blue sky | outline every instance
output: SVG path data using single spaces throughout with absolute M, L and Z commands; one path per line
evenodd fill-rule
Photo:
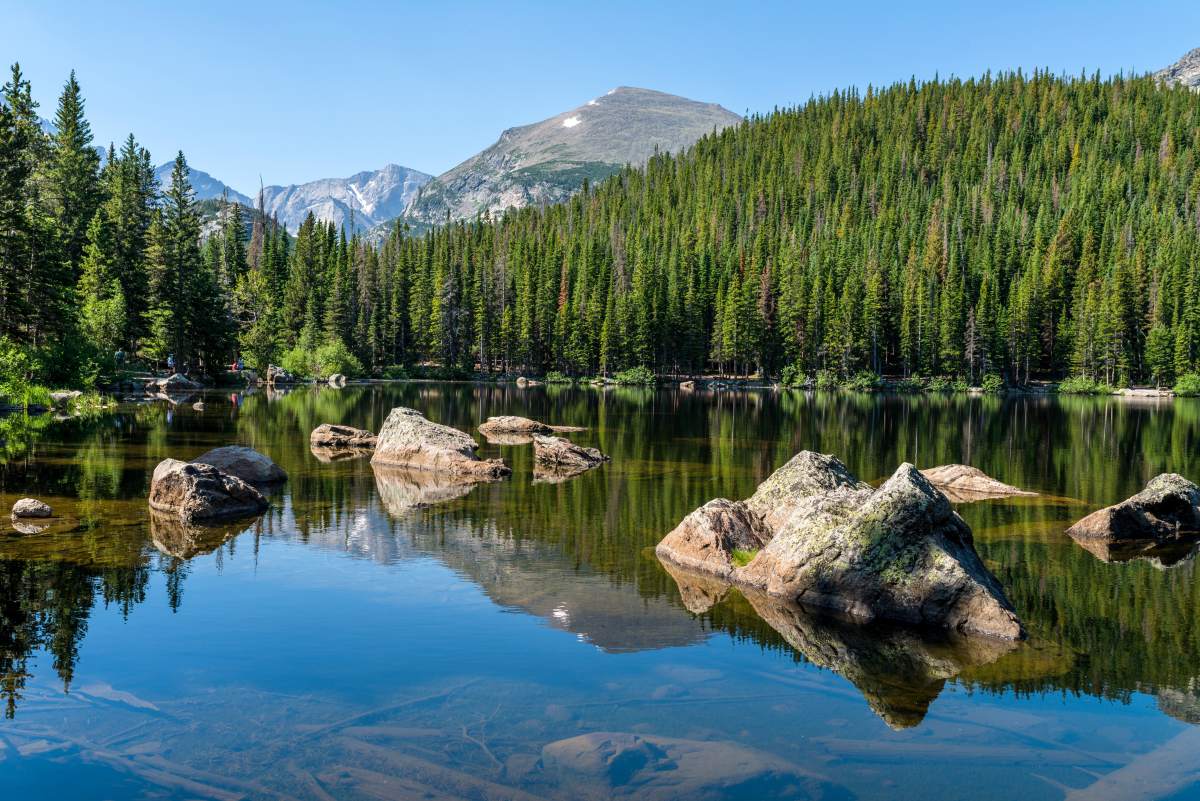
M 503 128 L 544 119 L 619 85 L 643 86 L 721 104 L 736 112 L 765 111 L 840 87 L 1015 68 L 1048 67 L 1055 71 L 1147 71 L 1166 65 L 1200 43 L 1200 2 L 1166 2 L 841 3 L 493 2 L 436 3 L 312 2 L 69 2 L 0 0 L 0 59 L 21 61 L 48 118 L 69 69 L 75 68 L 87 98 L 89 118 L 101 143 L 133 132 L 161 163 L 182 147 L 191 163 L 247 193 L 259 182 L 286 183 L 341 176 L 393 162 L 437 174 L 492 143 Z

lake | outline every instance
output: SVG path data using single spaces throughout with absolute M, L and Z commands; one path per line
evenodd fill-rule
M 1191 547 L 1148 553 L 1089 552 L 1063 534 L 1083 514 L 1131 495 L 1161 471 L 1200 479 L 1200 402 L 1036 397 L 907 396 L 406 383 L 272 392 L 204 394 L 205 406 L 124 403 L 114 414 L 59 422 L 0 420 L 0 506 L 30 494 L 64 517 L 42 532 L 22 534 L 0 518 L 0 784 L 5 799 L 601 799 L 1056 799 L 1200 799 L 1200 585 Z M 863 479 L 878 483 L 905 460 L 922 467 L 961 461 L 1038 495 L 957 506 L 1032 636 L 1020 645 L 956 640 L 909 629 L 846 624 L 663 569 L 652 547 L 690 511 L 713 497 L 741 498 L 802 448 L 835 454 Z M 490 415 L 515 414 L 588 429 L 570 438 L 611 455 L 611 463 L 563 483 L 534 483 L 530 445 L 483 445 L 480 456 L 502 456 L 514 470 L 505 481 L 453 491 L 374 473 L 367 459 L 323 462 L 309 451 L 308 432 L 325 421 L 377 430 L 395 405 L 470 432 Z M 191 458 L 216 445 L 247 444 L 270 456 L 291 475 L 261 519 L 185 534 L 151 520 L 145 503 L 152 469 L 163 457 Z

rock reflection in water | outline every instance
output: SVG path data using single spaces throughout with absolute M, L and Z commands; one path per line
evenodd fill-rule
M 1200 540 L 1194 537 L 1158 542 L 1151 540 L 1123 541 L 1106 541 L 1094 539 L 1072 537 L 1075 543 L 1104 563 L 1123 563 L 1141 560 L 1148 563 L 1157 569 L 1164 570 L 1179 566 L 1192 560 L 1200 548 Z
M 151 510 L 150 521 L 150 530 L 152 543 L 157 550 L 166 555 L 185 560 L 213 552 L 228 541 L 249 530 L 257 524 L 257 518 L 210 526 L 193 525 L 185 523 L 175 516 Z
M 947 682 L 968 668 L 987 664 L 1018 647 L 1015 643 L 988 638 L 964 638 L 945 632 L 875 624 L 857 624 L 817 610 L 811 610 L 748 590 L 731 590 L 720 581 L 673 567 L 669 571 L 677 582 L 685 605 L 694 613 L 706 612 L 729 591 L 741 592 L 758 616 L 809 662 L 837 673 L 852 683 L 864 697 L 872 710 L 890 727 L 897 730 L 918 726 Z
M 392 515 L 400 516 L 416 508 L 455 500 L 468 494 L 476 486 L 474 482 L 433 472 L 372 464 L 378 495 L 385 509 Z

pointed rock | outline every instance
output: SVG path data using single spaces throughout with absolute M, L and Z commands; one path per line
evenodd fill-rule
M 206 463 L 191 463 L 167 458 L 156 466 L 151 482 L 149 502 L 152 509 L 174 515 L 186 523 L 206 523 L 252 516 L 265 511 L 268 506 L 266 499 L 253 486 Z
M 432 422 L 413 409 L 397 407 L 391 411 L 378 436 L 372 464 L 431 471 L 468 480 L 485 481 L 498 479 L 512 472 L 500 459 L 480 460 L 474 452 L 479 448 L 475 440 L 462 431 Z
M 1096 539 L 1109 541 L 1130 540 L 1153 540 L 1160 541 L 1177 538 L 1186 534 L 1200 534 L 1200 487 L 1178 474 L 1169 473 L 1160 475 L 1151 480 L 1141 492 L 1118 504 L 1093 512 L 1069 528 L 1066 533 L 1077 540 Z
M 1025 491 L 996 480 L 977 468 L 960 464 L 949 464 L 920 471 L 927 479 L 954 503 L 967 503 L 975 501 L 1017 496 L 1036 496 L 1037 493 Z

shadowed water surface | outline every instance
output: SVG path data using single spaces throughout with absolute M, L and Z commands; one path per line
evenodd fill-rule
M 1063 534 L 1084 513 L 1135 493 L 1152 475 L 1169 470 L 1200 479 L 1200 402 L 1134 403 L 1103 399 L 721 393 L 415 383 L 206 397 L 205 411 L 162 403 L 123 406 L 116 415 L 57 423 L 0 420 L 0 506 L 28 494 L 48 501 L 59 516 L 39 531 L 0 521 L 0 785 L 6 798 L 570 799 L 589 798 L 1063 799 L 1200 798 L 1200 593 L 1191 543 L 1160 551 L 1085 549 Z M 958 506 L 1032 636 L 1018 647 L 889 627 L 853 625 L 663 568 L 652 546 L 688 512 L 713 497 L 742 498 L 800 448 L 834 453 L 862 478 L 878 482 L 904 460 L 925 467 L 960 461 L 1041 495 Z M 568 436 L 611 455 L 613 462 L 563 483 L 534 483 L 531 446 L 483 444 L 481 456 L 502 456 L 514 469 L 509 480 L 469 487 L 309 451 L 308 432 L 323 421 L 376 429 L 397 404 L 471 432 L 489 415 L 518 414 L 588 429 Z M 153 465 L 235 442 L 258 448 L 291 474 L 263 518 L 197 530 L 149 513 L 145 500 Z

